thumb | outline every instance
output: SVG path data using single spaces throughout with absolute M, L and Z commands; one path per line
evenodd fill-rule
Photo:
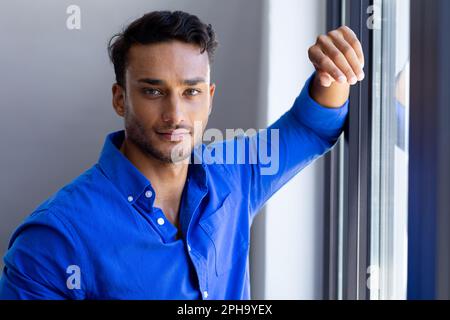
M 329 73 L 320 71 L 317 71 L 317 76 L 318 74 L 320 84 L 325 87 L 330 87 L 331 85 L 335 80 L 334 78 L 329 75 Z

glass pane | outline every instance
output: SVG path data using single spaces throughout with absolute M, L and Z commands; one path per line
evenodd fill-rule
M 410 32 L 409 9 L 409 0 L 374 0 L 374 6 L 367 12 L 373 14 L 373 20 L 368 21 L 368 27 L 373 27 L 373 48 L 374 62 L 373 103 L 372 152 L 373 156 L 372 169 L 371 238 L 371 266 L 368 271 L 369 276 L 368 281 L 371 299 L 406 299 L 407 259 L 407 231 L 408 157 L 409 91 L 409 36 Z

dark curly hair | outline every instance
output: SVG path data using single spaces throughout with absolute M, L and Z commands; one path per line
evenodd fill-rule
M 205 24 L 196 16 L 180 11 L 154 11 L 146 14 L 131 23 L 120 33 L 113 36 L 110 40 L 108 46 L 108 53 L 115 70 L 116 82 L 124 88 L 125 80 L 125 71 L 127 64 L 127 54 L 132 45 L 139 44 L 144 45 L 171 41 L 176 40 L 191 44 L 198 45 L 202 53 L 207 52 L 210 63 L 212 63 L 215 50 L 218 44 L 214 30 L 210 24 Z

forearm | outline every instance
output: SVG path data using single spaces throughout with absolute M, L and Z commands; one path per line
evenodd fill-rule
M 251 207 L 253 212 L 257 212 L 268 198 L 303 168 L 323 154 L 332 147 L 340 135 L 348 114 L 348 105 L 346 101 L 338 108 L 325 108 L 314 100 L 310 94 L 312 87 L 314 76 L 311 76 L 305 84 L 300 94 L 296 99 L 291 109 L 268 128 L 266 137 L 260 133 L 249 138 L 248 146 L 259 146 L 260 141 L 269 141 L 264 152 L 264 157 L 270 153 L 270 161 L 259 162 L 246 169 L 242 169 L 242 176 L 248 175 L 250 182 L 252 197 Z M 229 150 L 225 145 L 222 150 Z M 230 150 L 237 150 L 236 145 Z
M 310 91 L 310 96 L 319 104 L 325 107 L 332 108 L 337 108 L 342 107 L 349 97 L 350 87 L 349 83 L 340 83 L 336 81 L 332 83 L 329 87 L 322 86 L 319 79 L 317 72 L 311 84 Z

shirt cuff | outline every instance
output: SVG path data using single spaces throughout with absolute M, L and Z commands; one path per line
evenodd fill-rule
M 290 111 L 295 118 L 301 123 L 322 136 L 336 137 L 339 136 L 345 123 L 348 112 L 349 99 L 340 107 L 336 108 L 329 108 L 321 105 L 314 100 L 310 95 L 310 87 L 314 78 L 315 74 L 314 72 L 313 74 L 306 82 L 301 92 Z

